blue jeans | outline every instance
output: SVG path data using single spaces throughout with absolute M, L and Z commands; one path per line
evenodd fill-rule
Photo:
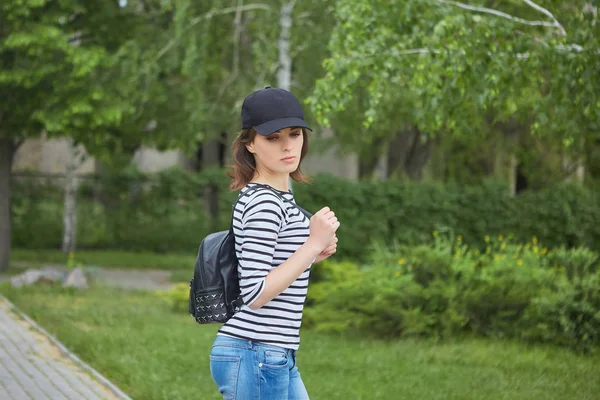
M 210 368 L 213 379 L 225 400 L 308 400 L 309 398 L 296 364 L 296 351 L 276 346 L 264 344 L 248 340 L 221 336 L 217 335 L 214 341 L 210 355 Z

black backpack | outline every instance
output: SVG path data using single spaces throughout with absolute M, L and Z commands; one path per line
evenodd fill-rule
M 235 239 L 233 231 L 233 215 L 235 207 L 241 196 L 239 196 L 232 208 L 231 229 L 210 234 L 203 239 L 199 247 L 197 258 L 195 264 L 193 278 L 190 282 L 189 301 L 189 312 L 199 324 L 220 323 L 225 323 L 239 310 L 243 303 L 240 293 L 238 271 L 237 273 L 238 261 L 235 250 Z M 295 204 L 294 205 L 309 218 L 313 215 Z M 268 185 L 257 184 L 257 189 L 261 187 L 272 189 Z M 288 202 L 280 194 L 273 190 L 283 201 Z

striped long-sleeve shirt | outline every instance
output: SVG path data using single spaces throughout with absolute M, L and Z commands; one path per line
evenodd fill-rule
M 234 209 L 233 224 L 238 262 L 238 274 L 240 278 L 240 289 L 244 304 L 239 311 L 219 329 L 218 335 L 230 336 L 297 350 L 300 342 L 299 331 L 309 282 L 310 264 L 299 278 L 280 294 L 257 310 L 252 310 L 249 306 L 261 295 L 265 287 L 265 279 L 269 271 L 286 261 L 309 237 L 309 219 L 294 206 L 295 201 L 292 192 L 277 191 L 279 196 L 272 191 L 276 189 L 250 183 L 241 190 L 238 203 Z

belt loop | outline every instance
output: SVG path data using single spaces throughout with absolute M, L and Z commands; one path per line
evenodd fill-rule
M 252 349 L 252 341 L 250 340 L 248 340 L 248 349 Z

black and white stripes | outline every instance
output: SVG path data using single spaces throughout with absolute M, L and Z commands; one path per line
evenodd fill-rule
M 309 219 L 294 206 L 295 201 L 292 193 L 279 191 L 265 186 L 250 183 L 240 192 L 240 199 L 234 211 L 233 222 L 233 229 L 235 236 L 241 295 L 245 303 L 239 311 L 219 329 L 218 334 L 251 340 L 297 350 L 299 346 L 299 332 L 304 304 L 308 288 L 310 264 L 292 285 L 259 309 L 254 311 L 248 307 L 260 296 L 264 289 L 265 278 L 270 270 L 285 262 L 309 237 Z

